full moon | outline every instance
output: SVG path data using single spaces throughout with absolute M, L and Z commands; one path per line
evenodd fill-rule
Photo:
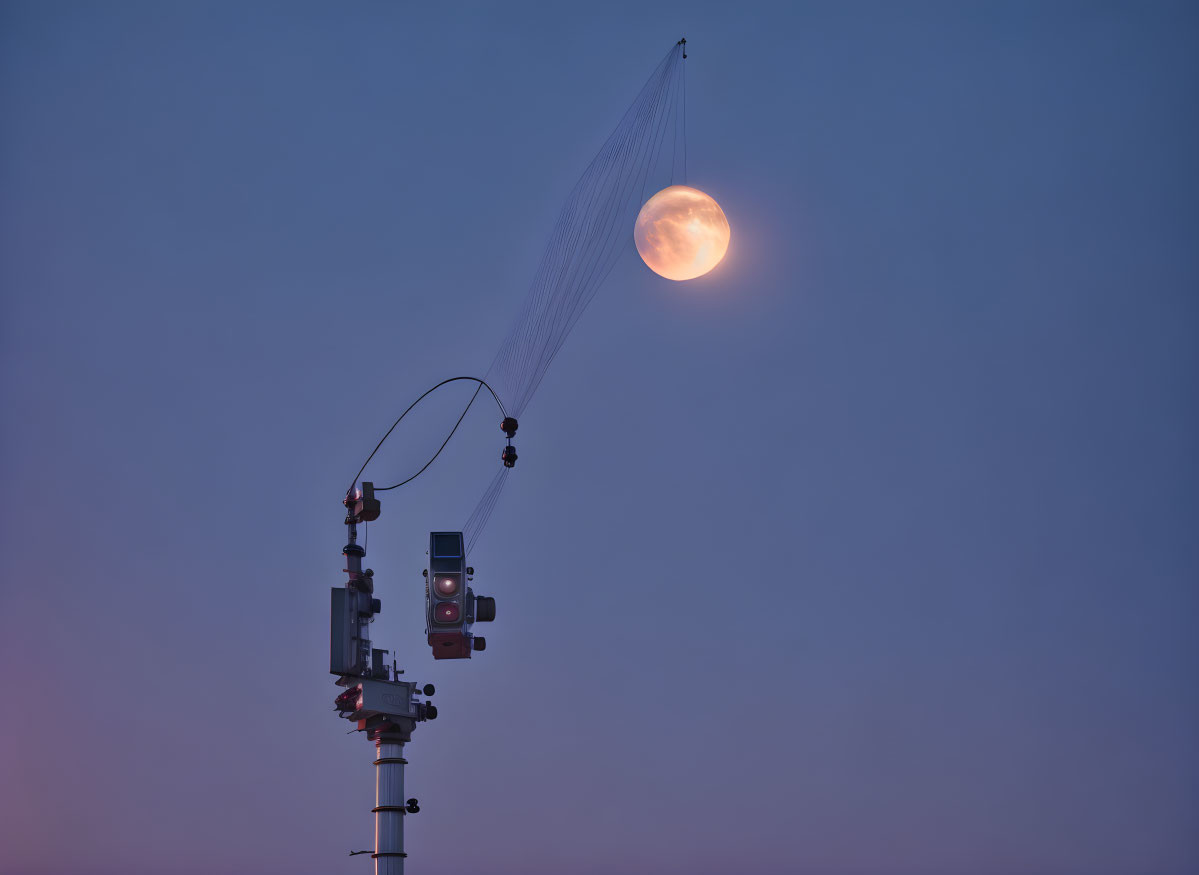
M 649 268 L 663 277 L 678 281 L 693 279 L 711 271 L 724 258 L 730 239 L 730 225 L 716 200 L 700 190 L 682 185 L 672 185 L 656 193 L 642 207 L 635 222 L 634 239 L 640 256 Z

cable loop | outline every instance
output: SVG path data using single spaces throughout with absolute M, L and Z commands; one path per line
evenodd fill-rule
M 441 381 L 418 397 L 399 417 L 387 431 L 367 458 L 355 476 L 346 494 L 350 495 L 356 487 L 363 471 L 386 440 L 405 417 L 425 398 L 441 387 L 454 382 L 466 380 L 480 384 L 478 388 L 452 430 L 436 453 L 418 472 L 407 479 L 392 486 L 380 488 L 376 487 L 376 491 L 385 491 L 406 484 L 424 472 L 440 454 L 458 428 L 481 388 L 487 388 L 505 418 L 509 415 L 493 388 L 484 380 L 476 377 L 460 376 Z

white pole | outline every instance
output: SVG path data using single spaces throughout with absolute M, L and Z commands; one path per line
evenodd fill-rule
M 376 740 L 377 757 L 374 762 L 376 769 L 375 843 L 374 859 L 376 875 L 403 875 L 405 858 L 403 837 L 405 809 L 404 786 L 404 768 L 406 761 L 403 757 L 403 742 L 400 733 L 387 732 L 379 734 Z

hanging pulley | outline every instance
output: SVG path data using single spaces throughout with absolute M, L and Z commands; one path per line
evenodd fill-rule
M 511 441 L 515 434 L 518 428 L 518 422 L 516 418 L 508 416 L 501 421 L 501 429 L 505 434 L 508 439 L 508 443 L 502 453 L 501 458 L 505 467 L 509 468 L 513 468 L 518 457 L 514 447 L 512 446 Z

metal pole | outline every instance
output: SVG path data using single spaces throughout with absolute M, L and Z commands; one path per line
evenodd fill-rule
M 373 855 L 376 875 L 404 875 L 404 818 L 406 814 L 404 792 L 404 767 L 407 762 L 403 756 L 404 742 L 410 739 L 410 734 L 395 730 L 394 724 L 389 730 L 370 733 L 376 744 L 377 758 L 373 761 L 376 768 L 376 806 L 372 809 L 375 815 L 375 849 Z

